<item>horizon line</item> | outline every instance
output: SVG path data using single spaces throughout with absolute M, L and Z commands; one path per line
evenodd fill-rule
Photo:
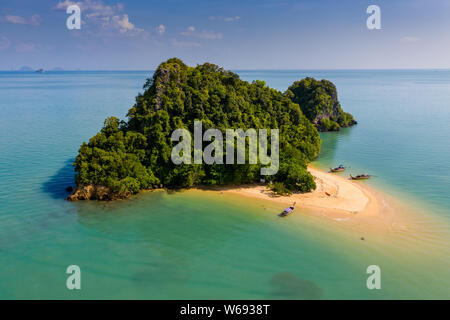
M 225 70 L 236 71 L 404 71 L 427 70 L 450 70 L 450 67 L 440 68 L 294 68 L 290 69 L 286 68 L 263 68 L 259 69 L 255 68 L 248 69 L 242 68 L 232 68 L 228 69 L 224 68 Z M 66 69 L 62 68 L 59 70 L 47 70 L 43 68 L 44 72 L 109 72 L 153 72 L 157 69 Z M 41 68 L 29 70 L 0 70 L 0 72 L 7 72 L 30 73 L 34 73 Z

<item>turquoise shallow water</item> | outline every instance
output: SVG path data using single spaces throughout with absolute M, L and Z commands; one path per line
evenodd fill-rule
M 273 214 L 281 209 L 280 205 L 209 192 L 145 193 L 130 200 L 112 203 L 70 203 L 63 200 L 66 195 L 64 188 L 73 183 L 72 163 L 80 144 L 98 131 L 105 117 L 113 115 L 123 118 L 150 72 L 72 72 L 37 74 L 0 72 L 0 266 L 0 299 L 29 298 L 276 298 L 280 299 L 337 298 L 449 298 L 450 264 L 447 223 L 450 218 L 450 150 L 448 146 L 450 135 L 450 71 L 237 71 L 246 80 L 261 79 L 282 91 L 293 81 L 305 76 L 329 79 L 336 83 L 343 108 L 354 114 L 360 124 L 337 134 L 323 133 L 323 151 L 315 165 L 324 168 L 341 163 L 351 166 L 350 172 L 367 171 L 377 176 L 368 183 L 428 209 L 422 213 L 442 219 L 441 228 L 428 230 L 426 239 L 403 235 L 386 244 L 381 241 L 359 241 L 359 234 L 340 232 L 333 224 L 317 219 L 278 219 Z M 65 269 L 74 263 L 82 269 L 82 290 L 70 291 L 65 288 Z M 378 264 L 382 269 L 382 291 L 367 290 L 365 268 L 371 264 Z M 414 248 L 423 242 L 427 243 L 427 248 Z

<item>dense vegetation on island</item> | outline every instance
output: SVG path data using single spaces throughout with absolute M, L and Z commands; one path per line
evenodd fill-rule
M 319 81 L 312 78 L 308 77 L 299 81 L 296 81 L 287 89 L 286 94 L 290 96 L 293 102 L 297 103 L 307 118 L 317 127 L 319 131 L 338 131 L 342 127 L 347 127 L 356 124 L 356 122 L 352 115 L 343 111 L 338 100 L 336 87 L 333 83 L 324 79 Z
M 197 185 L 216 185 L 254 183 L 264 178 L 277 193 L 307 192 L 316 188 L 313 178 L 305 166 L 319 154 L 321 141 L 317 129 L 308 119 L 316 109 L 311 103 L 316 103 L 315 98 L 319 89 L 304 82 L 295 83 L 285 94 L 266 86 L 265 82 L 256 80 L 251 83 L 241 80 L 238 75 L 209 63 L 192 67 L 186 65 L 179 59 L 173 58 L 159 65 L 152 78 L 147 79 L 143 93 L 137 96 L 135 104 L 128 112 L 126 122 L 113 117 L 105 119 L 104 128 L 87 142 L 83 143 L 74 162 L 77 186 L 68 200 L 89 199 L 108 200 L 130 196 L 142 190 L 160 187 L 176 188 L 191 187 Z M 227 129 L 280 129 L 280 165 L 277 174 L 270 176 L 260 176 L 261 164 L 210 164 L 185 164 L 175 165 L 171 160 L 171 151 L 176 142 L 171 141 L 171 133 L 178 128 L 184 128 L 193 133 L 194 120 L 202 120 L 204 130 L 215 128 L 223 131 Z M 330 98 L 317 97 L 325 101 L 326 107 L 333 104 L 334 95 Z M 334 88 L 330 82 L 323 82 L 327 87 Z M 301 108 L 297 101 L 305 104 Z

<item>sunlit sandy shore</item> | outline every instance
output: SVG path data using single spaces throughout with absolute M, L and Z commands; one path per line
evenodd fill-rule
M 412 218 L 413 214 L 404 204 L 388 195 L 367 186 L 364 182 L 349 180 L 347 176 L 325 172 L 312 167 L 307 168 L 315 178 L 317 187 L 315 191 L 308 193 L 300 193 L 289 196 L 278 196 L 264 185 L 244 185 L 236 187 L 229 187 L 217 188 L 220 192 L 280 203 L 280 209 L 290 206 L 295 202 L 296 211 L 288 217 L 295 219 L 306 216 L 323 217 L 324 219 L 334 221 L 344 226 L 358 231 L 369 230 L 385 233 L 398 232 L 407 232 L 418 228 L 416 218 Z M 273 212 L 277 214 L 281 212 Z
M 377 209 L 374 205 L 375 196 L 362 187 L 360 183 L 348 180 L 341 176 L 328 173 L 310 167 L 308 170 L 315 178 L 317 189 L 309 193 L 300 193 L 289 196 L 277 196 L 265 186 L 245 186 L 238 188 L 226 190 L 230 192 L 237 192 L 243 195 L 256 197 L 274 201 L 282 202 L 291 205 L 294 201 L 298 207 L 323 210 L 341 216 L 344 214 L 372 215 L 376 213 Z

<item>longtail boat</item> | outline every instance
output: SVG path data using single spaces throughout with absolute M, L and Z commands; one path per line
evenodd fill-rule
M 350 178 L 353 180 L 359 180 L 368 179 L 372 176 L 370 175 L 365 174 L 354 176 L 353 177 L 350 173 Z
M 345 171 L 345 168 L 342 164 L 337 167 L 335 168 L 330 168 L 330 171 L 333 172 L 340 172 Z
M 293 206 L 287 208 L 282 212 L 278 215 L 281 217 L 284 217 L 291 213 L 292 213 L 295 208 L 295 206 L 296 202 L 294 202 Z

